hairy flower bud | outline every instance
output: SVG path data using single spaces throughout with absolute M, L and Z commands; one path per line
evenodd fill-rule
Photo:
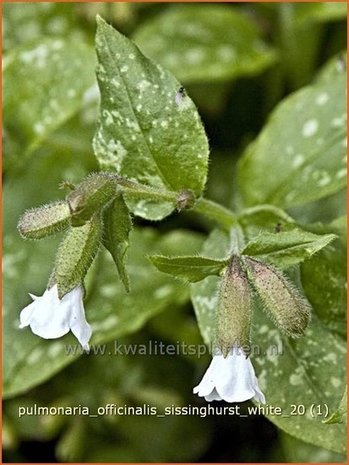
M 251 312 L 251 302 L 250 289 L 246 274 L 241 265 L 239 256 L 233 256 L 231 261 L 225 272 L 220 286 L 218 312 L 215 344 L 222 353 L 225 358 L 228 355 L 232 347 L 237 347 L 242 349 L 246 356 L 250 353 L 250 334 Z
M 70 211 L 68 203 L 65 201 L 59 201 L 54 203 L 48 204 L 41 207 L 28 210 L 23 214 L 19 220 L 18 226 L 18 230 L 21 236 L 26 239 L 39 239 L 56 233 L 67 228 L 70 223 Z
M 75 189 L 66 197 L 71 211 L 72 219 L 72 224 L 74 227 L 84 225 L 92 216 L 106 205 L 116 194 L 116 183 L 112 175 L 101 173 L 89 175 L 84 181 L 77 185 Z
M 252 283 L 265 306 L 266 311 L 270 314 L 275 324 L 287 335 L 291 337 L 299 337 L 303 335 L 311 317 L 310 306 L 306 300 L 287 278 L 280 271 L 269 265 L 247 257 L 245 260 L 248 267 L 248 271 L 251 276 Z
M 49 289 L 56 283 L 58 287 L 58 295 L 60 299 L 66 294 L 82 282 L 91 264 L 97 253 L 101 239 L 102 227 L 102 222 L 99 216 L 95 216 L 89 221 L 81 227 L 74 227 L 69 230 L 61 243 L 57 253 L 55 266 L 49 281 Z

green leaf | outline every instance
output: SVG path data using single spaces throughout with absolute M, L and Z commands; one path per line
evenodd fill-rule
M 201 238 L 194 233 L 176 232 L 167 234 L 163 238 L 152 229 L 131 232 L 131 246 L 129 256 L 129 269 L 132 294 L 125 294 L 122 284 L 115 279 L 114 264 L 110 256 L 101 253 L 89 272 L 87 287 L 87 298 L 85 302 L 86 316 L 93 329 L 92 345 L 106 342 L 137 331 L 152 317 L 170 306 L 180 305 L 188 300 L 188 288 L 154 269 L 145 256 L 148 253 L 172 253 L 195 251 L 201 246 Z M 26 391 L 50 378 L 65 366 L 77 359 L 82 353 L 75 339 L 70 334 L 58 340 L 45 340 L 33 335 L 29 329 L 22 330 L 18 329 L 20 311 L 27 303 L 26 292 L 42 293 L 46 285 L 51 265 L 49 257 L 53 259 L 54 243 L 27 243 L 13 237 L 4 238 L 4 396 L 9 397 Z
M 332 414 L 329 418 L 324 421 L 324 423 L 329 424 L 338 424 L 347 423 L 347 387 L 346 385 L 345 390 L 343 396 L 340 402 L 338 407 Z
M 251 19 L 230 6 L 201 4 L 199 9 L 196 5 L 188 5 L 180 4 L 171 7 L 141 25 L 136 31 L 134 38 L 136 42 L 146 55 L 155 60 L 168 69 L 180 79 L 186 82 L 219 81 L 257 74 L 263 70 L 275 60 L 275 52 L 261 40 L 258 29 Z
M 287 98 L 277 107 L 263 131 L 254 143 L 250 145 L 241 161 L 239 168 L 239 186 L 244 202 L 248 205 L 267 203 L 287 208 L 313 201 L 335 193 L 346 185 L 346 112 L 345 103 L 346 73 L 338 69 L 332 75 L 332 80 L 318 79 L 310 86 L 304 88 Z
M 108 207 L 103 211 L 104 223 L 104 230 L 103 243 L 112 256 L 117 267 L 120 278 L 124 285 L 126 291 L 129 292 L 130 288 L 129 279 L 125 265 L 126 253 L 129 246 L 129 235 L 132 228 L 132 221 L 128 209 L 122 196 L 118 195 Z
M 27 43 L 35 39 L 42 39 L 43 37 L 52 36 L 56 38 L 58 36 L 67 38 L 68 37 L 76 43 L 82 40 L 84 33 L 81 27 L 82 26 L 77 10 L 80 5 L 74 4 L 68 5 L 64 3 L 52 2 L 53 3 L 45 2 L 7 3 L 3 4 L 3 19 L 4 23 L 3 32 L 3 51 L 6 52 L 14 49 L 16 46 Z
M 313 202 L 310 202 L 304 205 L 290 209 L 289 212 L 300 224 L 314 223 L 318 221 L 325 223 L 330 222 L 337 218 L 346 214 L 346 204 L 347 194 L 346 187 L 336 193 Z
M 86 101 L 88 91 L 94 90 L 94 68 L 95 62 L 92 48 L 82 42 L 76 42 L 72 48 L 71 42 L 61 39 L 41 39 L 15 49 L 5 57 L 3 72 L 4 85 L 3 92 L 3 103 L 5 130 L 5 139 L 12 149 L 8 156 L 17 156 L 23 159 L 36 149 L 51 133 L 81 109 Z
M 330 410 L 336 408 L 340 400 L 341 393 L 344 389 L 346 378 L 345 368 L 346 352 L 345 342 L 334 333 L 319 322 L 318 318 L 314 315 L 304 337 L 294 342 L 282 337 L 272 324 L 263 314 L 259 308 L 255 315 L 255 333 L 254 340 L 259 345 L 260 355 L 253 360 L 261 388 L 265 395 L 268 403 L 282 408 L 285 415 L 289 414 L 291 417 L 270 415 L 266 416 L 280 428 L 292 435 L 306 442 L 340 453 L 346 453 L 346 431 L 342 425 L 326 425 L 322 423 L 325 413 L 325 403 Z M 317 417 L 311 415 L 312 404 L 315 410 L 319 407 L 322 414 Z M 299 405 L 304 406 L 304 414 L 296 413 Z M 275 347 L 282 349 L 275 355 Z M 292 408 L 296 414 L 291 415 Z
M 341 334 L 345 337 L 346 333 L 347 284 L 346 252 L 346 248 L 338 239 L 328 247 L 301 265 L 301 275 L 304 291 L 315 312 L 322 322 L 329 328 Z
M 239 224 L 243 229 L 244 235 L 246 240 L 254 239 L 256 236 L 262 232 L 273 233 L 292 230 L 297 226 L 293 218 L 277 207 L 270 205 L 260 205 L 243 210 L 238 219 Z
M 102 169 L 114 171 L 125 177 L 133 179 L 158 189 L 177 192 L 186 189 L 192 190 L 196 196 L 201 196 L 206 180 L 208 157 L 208 144 L 205 132 L 194 104 L 187 95 L 179 96 L 180 83 L 168 72 L 145 57 L 133 43 L 99 18 L 96 40 L 96 46 L 99 63 L 97 73 L 101 94 L 101 107 L 98 125 L 93 144 L 95 153 Z M 175 207 L 174 202 L 138 200 L 133 202 L 129 196 L 125 201 L 133 213 L 147 219 L 161 219 L 173 211 Z
M 333 241 L 337 237 L 333 234 L 319 235 L 308 232 L 297 228 L 289 231 L 274 233 L 263 232 L 247 243 L 241 253 L 245 255 L 260 257 L 271 263 L 282 267 L 286 267 L 297 264 L 306 260 Z
M 267 415 L 268 418 L 280 428 L 290 434 L 305 441 L 336 452 L 344 453 L 346 449 L 346 434 L 343 425 L 326 425 L 322 423 L 325 412 L 325 404 L 331 409 L 336 408 L 340 401 L 341 386 L 344 390 L 346 377 L 345 372 L 346 346 L 343 340 L 320 322 L 315 314 L 304 337 L 294 341 L 282 336 L 260 308 L 256 306 L 253 321 L 252 346 L 254 350 L 252 358 L 258 377 L 260 386 L 265 395 L 268 404 L 280 407 L 284 415 Z M 200 330 L 206 343 L 212 343 L 215 311 L 217 303 L 217 277 L 208 277 L 202 282 L 191 285 L 192 299 L 198 320 Z M 204 245 L 205 254 L 212 253 L 224 253 L 230 246 L 228 237 L 216 233 L 211 235 Z M 319 405 L 323 414 L 318 417 L 311 417 L 312 404 Z M 297 413 L 298 406 L 304 406 L 304 414 Z
M 200 281 L 210 275 L 220 275 L 222 271 L 228 264 L 229 260 L 215 260 L 200 256 L 167 257 L 160 255 L 154 255 L 148 257 L 153 264 L 159 270 L 163 272 L 185 280 L 189 282 L 195 282 Z

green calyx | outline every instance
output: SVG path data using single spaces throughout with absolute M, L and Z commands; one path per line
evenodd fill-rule
M 66 197 L 71 213 L 71 219 L 73 227 L 78 227 L 84 225 L 96 213 L 102 209 L 116 196 L 117 190 L 116 180 L 114 176 L 106 173 L 94 173 L 87 177 L 86 179 L 76 186 L 74 190 Z
M 223 276 L 219 291 L 219 298 L 216 328 L 216 337 L 215 344 L 216 348 L 220 350 L 225 358 L 233 346 L 240 347 L 244 352 L 247 357 L 250 351 L 251 301 L 250 287 L 247 276 L 241 265 L 240 257 L 233 255 L 232 259 Z
M 18 230 L 21 236 L 26 239 L 32 239 L 36 240 L 59 232 L 67 228 L 70 223 L 70 211 L 68 203 L 64 201 L 58 201 L 36 208 L 28 210 L 20 217 L 18 224 Z
M 59 297 L 61 298 L 75 287 L 83 282 L 85 276 L 97 253 L 101 240 L 102 226 L 102 222 L 99 216 L 94 216 L 90 221 L 86 222 L 83 226 L 70 228 L 61 243 L 57 253 L 55 266 L 50 278 L 49 284 L 49 288 L 57 283 Z
M 299 337 L 303 335 L 311 317 L 310 306 L 307 301 L 288 279 L 283 275 L 281 271 L 269 265 L 253 259 L 249 257 L 245 257 L 245 261 L 252 284 L 263 303 L 266 311 L 271 317 L 275 324 L 289 337 Z

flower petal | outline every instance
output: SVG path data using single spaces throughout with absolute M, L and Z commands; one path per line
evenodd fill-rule
M 56 285 L 44 292 L 42 297 L 37 298 L 33 303 L 35 309 L 32 315 L 30 325 L 33 333 L 45 339 L 53 339 L 61 337 L 69 332 L 70 328 L 69 322 L 70 314 L 69 306 L 62 304 L 58 296 L 58 290 Z
M 224 357 L 220 355 L 218 356 L 214 356 L 200 383 L 193 389 L 193 393 L 198 393 L 199 396 L 202 397 L 208 396 L 213 390 L 216 384 L 216 381 L 222 373 L 221 372 L 221 363 L 220 358 Z
M 260 402 L 265 403 L 265 398 L 258 385 L 258 382 L 250 359 L 246 357 L 242 350 L 235 346 L 225 359 L 222 355 L 214 355 L 212 361 L 199 385 L 194 388 L 193 392 L 209 401 L 218 400 L 224 400 L 228 402 L 242 402 L 254 398 Z
M 218 393 L 217 392 L 215 388 L 209 395 L 205 396 L 205 400 L 209 402 L 214 401 L 221 401 L 222 399 Z
M 85 316 L 85 312 L 83 304 L 83 290 L 82 286 L 78 286 L 71 291 L 63 297 L 62 302 L 66 299 L 70 302 L 71 308 L 70 327 L 72 332 L 85 350 L 89 351 L 89 345 L 88 343 L 91 337 L 92 333 L 91 326 L 87 322 Z
M 29 304 L 29 305 L 22 309 L 21 313 L 20 314 L 20 323 L 19 328 L 23 328 L 29 325 L 30 323 L 32 314 L 35 308 L 35 303 L 33 302 Z
M 255 394 L 254 398 L 259 402 L 265 404 L 266 402 L 265 396 L 264 395 L 260 389 L 258 384 L 258 380 L 256 376 L 255 379 L 255 386 L 254 386 L 256 394 Z

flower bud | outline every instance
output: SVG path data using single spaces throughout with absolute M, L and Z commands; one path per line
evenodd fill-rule
M 18 230 L 21 236 L 26 239 L 39 239 L 56 233 L 67 228 L 70 222 L 70 211 L 68 203 L 65 201 L 61 201 L 49 204 L 48 204 L 38 208 L 28 210 L 20 217 L 18 225 Z
M 225 358 L 233 347 L 241 348 L 247 357 L 250 351 L 251 302 L 250 289 L 245 271 L 242 268 L 239 256 L 233 256 L 231 261 L 225 272 L 220 286 L 219 295 L 218 314 L 215 345 L 222 353 Z
M 86 222 L 83 226 L 71 228 L 67 233 L 60 245 L 58 250 L 54 269 L 50 278 L 48 287 L 49 289 L 56 283 L 58 287 L 58 294 L 60 299 L 82 282 L 91 264 L 97 253 L 101 239 L 102 227 L 102 223 L 100 217 L 95 215 L 90 221 Z
M 116 183 L 113 177 L 110 175 L 101 173 L 91 175 L 85 180 L 76 186 L 76 187 L 67 197 L 67 201 L 69 205 L 72 217 L 71 219 L 73 227 L 81 226 L 85 224 L 91 217 L 108 203 L 116 194 Z
M 311 317 L 310 306 L 306 300 L 287 278 L 280 271 L 269 265 L 250 258 L 245 258 L 248 267 L 248 271 L 251 276 L 252 283 L 265 306 L 266 311 L 270 314 L 274 322 L 287 336 L 294 337 L 299 337 L 303 335 Z

